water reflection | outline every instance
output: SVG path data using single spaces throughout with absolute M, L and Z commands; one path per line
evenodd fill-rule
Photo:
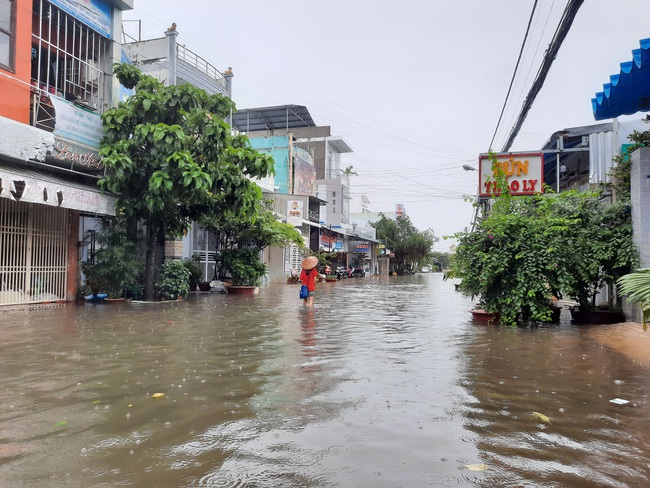
M 256 298 L 201 293 L 179 303 L 35 307 L 28 313 L 8 309 L 1 314 L 0 369 L 0 479 L 10 487 L 105 486 L 235 487 L 412 486 L 645 486 L 648 481 L 648 349 L 640 345 L 648 337 L 627 326 L 575 327 L 568 323 L 533 329 L 512 329 L 473 324 L 469 316 L 470 301 L 435 274 L 398 278 L 351 279 L 319 286 L 315 308 L 305 309 L 292 285 L 266 287 Z M 631 400 L 625 407 L 608 402 L 615 397 Z

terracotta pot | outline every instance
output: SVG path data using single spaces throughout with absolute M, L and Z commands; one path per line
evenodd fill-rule
M 491 313 L 481 309 L 476 309 L 474 310 L 470 310 L 474 320 L 478 322 L 493 324 L 499 324 L 500 314 L 498 313 Z
M 114 304 L 124 303 L 127 300 L 123 297 L 120 297 L 116 298 L 105 298 L 104 301 L 105 303 Z
M 327 282 L 334 282 L 338 281 L 338 278 L 334 277 L 330 278 L 331 277 L 326 277 L 325 280 Z
M 259 293 L 259 286 L 231 285 L 227 285 L 225 288 L 228 294 L 235 295 L 254 295 Z
M 604 310 L 581 310 L 578 308 L 573 308 L 570 310 L 572 321 L 577 324 L 611 324 L 625 322 L 625 317 L 624 313 L 618 311 Z

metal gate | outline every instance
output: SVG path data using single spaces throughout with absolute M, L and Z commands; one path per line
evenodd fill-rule
M 68 231 L 68 212 L 64 209 L 29 203 L 20 203 L 0 197 L 0 305 L 35 303 L 47 301 L 65 300 L 67 283 Z

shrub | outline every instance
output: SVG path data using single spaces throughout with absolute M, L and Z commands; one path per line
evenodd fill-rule
M 187 296 L 189 289 L 189 284 L 190 272 L 183 261 L 169 259 L 165 261 L 160 269 L 158 276 L 155 282 L 155 286 L 158 296 L 165 299 L 174 300 Z

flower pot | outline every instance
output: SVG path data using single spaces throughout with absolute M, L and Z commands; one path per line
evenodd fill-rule
M 581 310 L 578 308 L 573 308 L 570 310 L 572 321 L 577 324 L 611 324 L 625 322 L 625 316 L 623 312 L 608 310 Z
M 259 293 L 259 286 L 232 285 L 228 285 L 224 287 L 229 295 L 254 295 Z
M 334 282 L 338 281 L 338 278 L 335 276 L 329 277 L 331 276 L 327 276 L 325 279 L 326 282 Z
M 127 300 L 123 297 L 119 297 L 117 298 L 105 298 L 104 301 L 105 303 L 110 304 L 116 304 L 123 303 Z
M 211 287 L 210 282 L 199 282 L 197 286 L 198 286 L 199 290 L 202 291 L 207 292 L 211 290 Z
M 500 314 L 498 313 L 492 313 L 481 309 L 469 310 L 474 320 L 477 322 L 492 324 L 499 324 Z

